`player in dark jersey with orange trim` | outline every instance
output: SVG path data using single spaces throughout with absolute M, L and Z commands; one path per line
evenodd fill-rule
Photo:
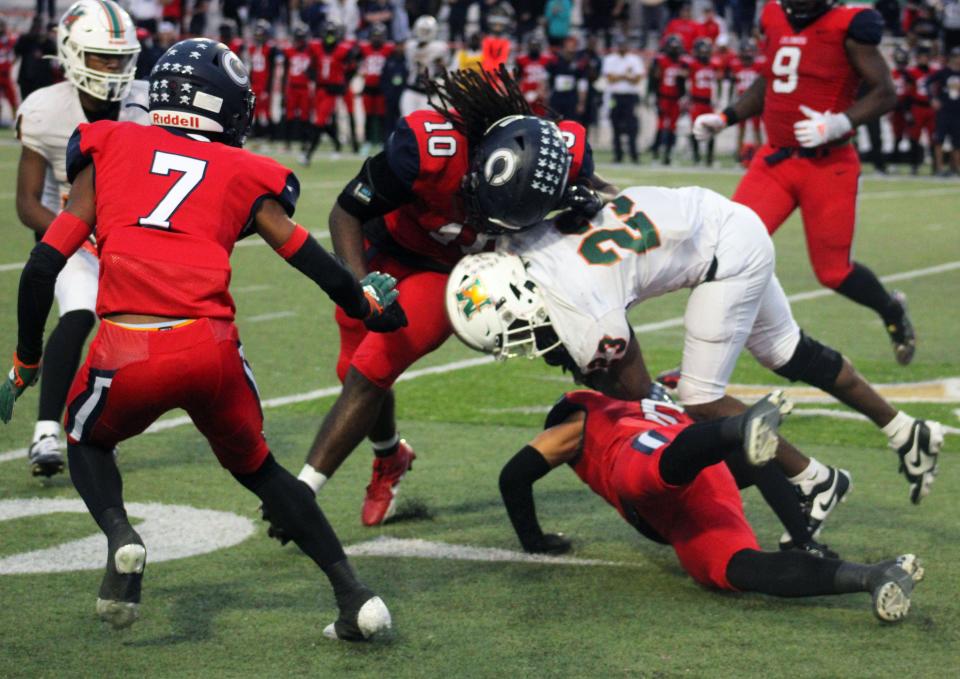
M 743 456 L 751 466 L 767 464 L 777 446 L 777 431 L 782 414 L 790 409 L 781 391 L 767 396 L 741 415 L 695 423 L 677 406 L 656 401 L 624 402 L 590 391 L 576 391 L 565 394 L 549 413 L 542 432 L 503 466 L 499 481 L 503 501 L 521 543 L 527 552 L 555 554 L 568 552 L 572 543 L 560 533 L 544 534 L 537 517 L 532 490 L 533 484 L 560 464 L 569 464 L 578 477 L 645 537 L 673 547 L 684 570 L 702 586 L 724 590 L 757 592 L 782 597 L 802 597 L 870 591 L 875 615 L 884 622 L 897 622 L 908 614 L 913 587 L 924 575 L 922 566 L 912 553 L 868 566 L 796 551 L 762 552 L 744 513 L 737 485 L 724 460 Z
M 9 421 L 15 400 L 36 378 L 41 357 L 44 324 L 53 301 L 54 281 L 68 259 L 95 232 L 101 263 L 97 313 L 103 321 L 72 387 L 67 409 L 68 457 L 72 482 L 109 542 L 107 565 L 96 606 L 101 619 L 122 628 L 137 620 L 146 549 L 124 510 L 121 477 L 111 450 L 118 442 L 139 434 L 165 412 L 182 407 L 208 441 L 222 466 L 262 501 L 266 512 L 324 570 L 333 587 L 341 616 L 324 631 L 331 638 L 360 640 L 390 626 L 390 615 L 382 601 L 358 581 L 333 530 L 306 488 L 275 461 L 264 439 L 259 397 L 234 324 L 234 306 L 228 290 L 231 274 L 229 255 L 237 240 L 256 232 L 294 267 L 313 280 L 353 318 L 383 320 L 400 313 L 392 277 L 374 272 L 360 282 L 291 218 L 300 189 L 295 175 L 274 161 L 242 150 L 255 104 L 244 65 L 225 45 L 202 38 L 179 42 L 156 63 L 149 87 L 165 95 L 150 102 L 151 127 L 107 120 L 79 126 L 68 146 L 67 170 L 72 186 L 68 203 L 33 250 L 22 274 L 18 307 L 18 342 L 10 377 L 0 385 L 0 420 Z
M 503 68 L 495 74 L 472 71 L 453 72 L 431 87 L 437 111 L 419 111 L 406 117 L 387 142 L 385 151 L 367 160 L 359 174 L 344 189 L 330 215 L 330 229 L 336 251 L 357 275 L 372 267 L 391 273 L 398 281 L 398 290 L 412 303 L 405 307 L 410 325 L 395 332 L 376 335 L 377 322 L 356 322 L 337 312 L 341 333 L 341 353 L 337 368 L 344 389 L 321 426 L 299 478 L 317 491 L 365 436 L 370 438 L 376 454 L 373 476 L 361 514 L 364 525 L 379 525 L 394 512 L 397 486 L 415 458 L 411 447 L 399 438 L 396 427 L 392 385 L 412 363 L 439 347 L 453 332 L 442 301 L 450 268 L 465 254 L 492 249 L 499 235 L 530 227 L 561 204 L 578 204 L 586 210 L 599 209 L 600 199 L 595 191 L 613 189 L 594 175 L 592 156 L 583 126 L 567 120 L 558 124 L 534 116 L 517 83 Z
M 863 6 L 833 6 L 832 0 L 783 0 L 766 4 L 760 21 L 768 62 L 765 72 L 741 98 L 723 112 L 702 115 L 694 122 L 694 134 L 704 140 L 728 126 L 761 113 L 769 142 L 759 150 L 732 198 L 754 210 L 773 234 L 797 207 L 801 210 L 809 255 L 819 283 L 873 310 L 882 318 L 894 348 L 896 360 L 904 366 L 913 359 L 916 341 L 902 292 L 888 292 L 873 272 L 851 258 L 860 167 L 856 149 L 850 142 L 856 127 L 891 110 L 897 101 L 888 65 L 878 49 L 884 22 L 877 11 Z M 855 100 L 859 83 L 864 85 L 864 96 Z

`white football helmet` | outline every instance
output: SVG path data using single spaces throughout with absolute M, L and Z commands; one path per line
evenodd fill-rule
M 64 69 L 68 80 L 78 89 L 98 99 L 108 101 L 121 101 L 127 94 L 135 75 L 137 56 L 141 49 L 136 37 L 136 28 L 128 13 L 112 0 L 77 0 L 60 19 L 57 30 L 58 58 Z M 120 68 L 115 72 L 95 70 L 87 65 L 88 54 L 119 56 L 122 61 Z
M 437 20 L 433 16 L 427 15 L 422 15 L 416 19 L 412 28 L 412 34 L 419 43 L 426 43 L 436 40 L 438 34 L 439 28 Z
M 528 277 L 524 264 L 518 256 L 495 252 L 468 255 L 460 260 L 451 273 L 446 286 L 445 299 L 447 313 L 456 334 L 466 345 L 478 351 L 489 354 L 500 360 L 522 356 L 532 359 L 543 355 L 560 345 L 560 341 L 553 332 L 546 305 L 534 281 Z M 539 346 L 537 329 L 551 328 L 550 333 L 540 333 L 539 339 L 544 346 Z

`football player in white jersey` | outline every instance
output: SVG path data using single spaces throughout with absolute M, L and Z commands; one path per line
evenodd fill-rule
M 67 79 L 32 92 L 23 102 L 17 113 L 17 134 L 22 146 L 17 179 L 16 205 L 19 219 L 40 238 L 61 209 L 69 192 L 66 163 L 67 143 L 78 124 L 104 119 L 132 120 L 146 125 L 149 96 L 147 83 L 133 80 L 139 48 L 135 26 L 127 13 L 111 0 L 77 0 L 61 18 L 57 28 L 58 57 Z M 39 415 L 27 457 L 34 475 L 51 476 L 63 470 L 60 422 L 70 384 L 75 374 L 86 338 L 94 324 L 99 264 L 92 244 L 71 257 L 55 283 L 59 322 L 48 340 L 41 380 Z
M 442 72 L 450 56 L 450 49 L 447 43 L 437 39 L 439 29 L 437 21 L 433 16 L 423 15 L 416 20 L 412 28 L 413 37 L 406 41 L 404 49 L 408 72 L 406 87 L 401 96 L 400 103 L 401 116 L 407 116 L 415 111 L 430 108 L 429 99 L 423 84 L 423 79 L 433 78 Z
M 745 346 L 763 366 L 792 381 L 800 380 L 824 390 L 868 417 L 886 434 L 910 486 L 910 499 L 917 504 L 930 490 L 944 436 L 940 423 L 915 419 L 891 407 L 839 353 L 803 333 L 795 321 L 783 289 L 774 274 L 774 247 L 759 218 L 749 209 L 703 188 L 632 187 L 622 192 L 590 220 L 564 217 L 501 241 L 500 251 L 462 259 L 450 276 L 445 299 L 454 329 L 469 346 L 501 357 L 542 356 L 573 371 L 579 380 L 613 397 L 633 400 L 646 395 L 652 384 L 626 313 L 628 308 L 647 299 L 684 288 L 691 290 L 684 318 L 686 332 L 678 391 L 681 402 L 695 419 L 708 419 L 739 414 L 746 406 L 724 393 L 740 352 Z M 806 457 L 782 439 L 776 459 L 796 487 L 814 537 L 829 512 L 850 488 L 850 475 Z

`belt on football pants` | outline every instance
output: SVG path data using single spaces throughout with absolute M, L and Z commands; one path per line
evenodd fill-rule
M 776 165 L 783 161 L 795 156 L 801 158 L 824 158 L 829 156 L 832 151 L 839 147 L 821 146 L 816 148 L 793 147 L 776 147 L 775 151 L 763 157 L 764 161 L 770 166 Z

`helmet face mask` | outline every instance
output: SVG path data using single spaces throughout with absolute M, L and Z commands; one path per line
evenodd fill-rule
M 495 252 L 467 256 L 458 262 L 448 279 L 445 297 L 447 312 L 456 334 L 467 346 L 501 360 L 520 357 L 533 359 L 544 355 L 560 346 L 560 342 L 552 327 L 544 301 L 534 281 L 527 276 L 523 262 L 518 256 Z
M 137 57 L 141 49 L 136 37 L 136 29 L 128 14 L 111 0 L 77 0 L 61 18 L 57 28 L 57 40 L 58 58 L 64 69 L 67 78 L 73 86 L 99 100 L 112 102 L 122 100 L 128 93 L 135 74 Z M 109 61 L 117 65 L 113 70 L 99 70 L 95 61 Z
M 792 23 L 801 24 L 809 24 L 831 9 L 835 3 L 835 0 L 781 0 L 781 5 L 784 11 Z

